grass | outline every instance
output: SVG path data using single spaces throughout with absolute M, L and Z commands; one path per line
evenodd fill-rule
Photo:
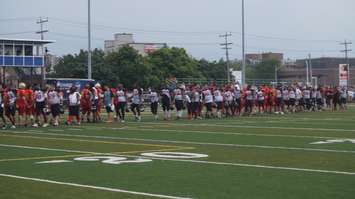
M 20 129 L 0 131 L 0 198 L 14 199 L 63 198 L 114 198 L 131 199 L 164 198 L 227 199 L 263 199 L 267 198 L 298 199 L 312 199 L 355 198 L 355 144 L 350 142 L 316 145 L 310 143 L 321 141 L 339 139 L 355 139 L 355 108 L 351 107 L 347 112 L 327 112 L 303 113 L 281 116 L 277 115 L 189 121 L 155 121 L 148 113 L 144 113 L 143 121 L 138 123 L 128 119 L 126 123 L 107 124 L 103 123 L 44 129 Z M 206 158 L 191 159 L 157 158 L 141 157 L 142 152 L 182 152 L 208 154 Z M 101 161 L 78 161 L 73 158 L 101 156 L 125 157 L 130 162 L 141 158 L 153 160 L 149 162 L 137 163 L 106 164 Z M 71 162 L 51 164 L 38 164 L 39 161 L 66 160 Z M 94 186 L 90 188 L 74 186 L 66 183 Z M 41 182 L 28 179 L 21 179 L 6 175 L 42 180 Z M 65 184 L 54 184 L 50 181 L 60 182 Z M 110 188 L 115 190 L 103 190 L 99 188 Z

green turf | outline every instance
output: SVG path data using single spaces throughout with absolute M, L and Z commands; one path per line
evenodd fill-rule
M 142 122 L 134 122 L 130 114 L 125 124 L 118 123 L 110 124 L 101 123 L 67 127 L 40 129 L 19 129 L 0 132 L 0 145 L 30 146 L 35 148 L 27 149 L 0 146 L 0 174 L 6 174 L 111 188 L 156 194 L 204 199 L 238 199 L 253 198 L 257 199 L 274 198 L 292 199 L 307 198 L 312 199 L 355 198 L 355 146 L 352 142 L 318 145 L 309 144 L 313 142 L 335 139 L 355 139 L 355 107 L 345 112 L 328 112 L 302 113 L 282 116 L 276 115 L 189 121 L 155 121 L 148 113 L 144 113 Z M 31 199 L 44 198 L 126 198 L 131 199 L 152 198 L 137 195 L 105 191 L 17 179 L 0 176 L 0 186 L 6 188 L 0 189 L 0 198 L 27 198 Z M 172 159 L 154 159 L 150 162 L 142 163 L 129 163 L 116 165 L 93 162 L 73 161 L 75 157 L 90 156 L 94 153 L 121 153 L 130 160 L 134 160 L 144 151 L 159 151 L 162 150 L 176 150 L 176 152 L 187 152 L 209 154 L 207 158 L 193 159 L 201 162 L 183 161 Z M 35 164 L 39 161 L 59 159 L 72 161 L 67 163 L 49 164 Z M 270 166 L 275 168 L 261 168 L 257 166 Z M 77 152 L 87 152 L 86 156 Z M 26 159 L 40 157 L 45 159 Z M 288 170 L 277 168 L 285 166 Z M 230 163 L 239 165 L 228 165 Z M 302 171 L 296 169 L 307 169 Z

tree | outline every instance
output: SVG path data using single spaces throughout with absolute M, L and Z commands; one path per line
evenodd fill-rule
M 145 63 L 143 58 L 134 48 L 127 46 L 123 46 L 118 52 L 114 52 L 109 54 L 105 57 L 105 66 L 108 70 L 109 75 L 105 78 L 113 81 L 109 82 L 115 84 L 120 83 L 124 84 L 127 88 L 138 87 L 148 87 L 151 73 L 151 69 L 148 64 Z
M 149 63 L 152 70 L 152 74 L 151 81 L 158 83 L 159 81 L 161 86 L 164 83 L 166 79 L 170 77 L 183 78 L 204 78 L 199 68 L 199 63 L 188 55 L 185 50 L 186 49 L 173 47 L 174 48 L 163 48 L 156 51 L 151 54 L 147 57 L 147 62 Z
M 58 64 L 54 67 L 55 73 L 54 73 L 50 75 L 51 77 L 60 78 L 87 78 L 87 62 L 88 52 L 83 50 L 80 50 L 79 54 L 70 55 L 72 54 L 65 55 L 61 58 Z M 100 80 L 102 76 L 102 69 L 105 68 L 103 64 L 104 64 L 104 60 L 103 59 L 104 53 L 103 51 L 98 49 L 94 49 L 92 53 L 92 62 L 93 74 L 93 78 L 96 79 Z

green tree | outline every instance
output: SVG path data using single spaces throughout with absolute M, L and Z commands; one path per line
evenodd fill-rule
M 152 70 L 152 75 L 151 80 L 156 84 L 160 81 L 160 85 L 164 84 L 165 80 L 170 77 L 183 78 L 204 78 L 199 68 L 199 63 L 187 54 L 186 50 L 182 48 L 178 48 L 172 47 L 174 48 L 163 48 L 156 51 L 151 54 L 146 58 Z
M 144 61 L 143 57 L 133 48 L 128 46 L 123 46 L 118 52 L 114 52 L 109 54 L 105 57 L 105 66 L 108 70 L 107 72 L 112 74 L 109 74 L 105 77 L 113 81 L 109 82 L 115 84 L 120 83 L 124 84 L 127 88 L 138 87 L 148 87 L 151 73 L 151 69 L 148 64 Z

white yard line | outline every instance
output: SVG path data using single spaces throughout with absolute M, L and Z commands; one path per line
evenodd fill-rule
M 186 124 L 178 123 L 167 123 L 147 122 L 142 122 L 142 124 L 152 124 L 159 125 L 178 126 L 197 126 L 216 127 L 221 127 L 240 128 L 260 129 L 270 129 L 289 130 L 298 130 L 317 131 L 327 131 L 346 132 L 355 132 L 355 129 L 339 129 L 319 128 L 311 128 L 305 127 L 307 128 L 301 127 L 290 127 L 270 126 L 262 126 L 242 125 L 237 125 L 239 124 L 233 125 L 216 124 L 200 123 L 190 123 L 192 124 L 184 123 Z M 126 123 L 130 123 L 132 122 L 128 122 Z
M 323 173 L 337 174 L 346 175 L 355 175 L 355 172 L 351 172 L 339 171 L 331 170 L 311 169 L 301 168 L 287 167 L 283 167 L 267 165 L 245 164 L 238 163 L 216 162 L 210 161 L 188 160 L 175 159 L 167 158 L 159 158 L 149 157 L 150 159 L 168 161 L 180 162 L 197 163 L 201 164 L 220 165 L 231 166 L 246 167 L 257 168 L 272 169 L 281 170 L 300 171 L 304 172 Z M 145 156 L 127 155 L 120 155 L 112 153 L 107 153 L 85 152 L 81 152 L 84 153 L 88 153 L 100 155 L 118 156 L 125 157 L 129 157 L 146 158 Z M 53 151 L 58 149 L 38 147 L 19 146 L 17 145 L 7 145 L 8 147 L 12 147 L 28 149 L 48 150 Z M 59 149 L 59 151 L 64 151 L 61 149 Z M 64 150 L 66 151 L 70 151 L 72 150 Z
M 41 150 L 52 151 L 64 152 L 73 153 L 87 153 L 89 154 L 94 153 L 95 155 L 95 152 L 89 152 L 76 150 L 62 149 L 53 148 L 39 147 L 26 146 L 18 145 L 1 144 L 0 143 L 0 147 L 18 148 L 27 149 Z
M 272 134 L 268 134 L 258 133 L 260 134 L 254 133 L 240 133 L 224 132 L 206 131 L 186 130 L 163 129 L 156 129 L 150 128 L 152 129 L 146 128 L 142 129 L 138 128 L 128 128 L 124 130 L 132 130 L 130 131 L 136 130 L 141 131 L 145 131 L 149 130 L 150 131 L 167 132 L 186 133 L 191 133 L 206 134 L 225 135 L 231 135 L 250 136 L 269 137 L 276 137 L 295 138 L 303 138 L 322 139 L 348 139 L 346 138 L 338 137 L 318 136 L 308 136 L 292 135 Z
M 20 134 L 29 134 L 42 135 L 59 136 L 68 137 L 89 138 L 105 139 L 114 140 L 124 140 L 133 141 L 154 142 L 164 143 L 177 144 L 191 144 L 205 146 L 212 146 L 233 147 L 254 148 L 270 149 L 289 150 L 309 151 L 316 152 L 322 152 L 343 153 L 354 153 L 355 155 L 355 151 L 345 150 L 320 149 L 316 148 L 305 148 L 293 147 L 275 146 L 255 145 L 233 144 L 214 143 L 206 142 L 183 141 L 163 140 L 152 139 L 134 138 L 121 137 L 101 136 L 81 135 L 75 134 L 71 134 L 49 133 L 42 133 L 22 132 L 15 132 L 13 133 Z
M 104 187 L 88 185 L 79 184 L 75 183 L 65 182 L 56 181 L 44 179 L 26 177 L 13 175 L 5 174 L 0 174 L 1 177 L 5 177 L 19 179 L 31 181 L 48 183 L 75 187 L 85 188 L 98 190 L 102 191 L 106 191 L 122 193 L 137 195 L 153 197 L 159 198 L 174 199 L 190 199 L 192 198 L 183 197 L 179 197 L 166 195 L 156 194 L 141 192 L 131 191 L 120 189 Z

